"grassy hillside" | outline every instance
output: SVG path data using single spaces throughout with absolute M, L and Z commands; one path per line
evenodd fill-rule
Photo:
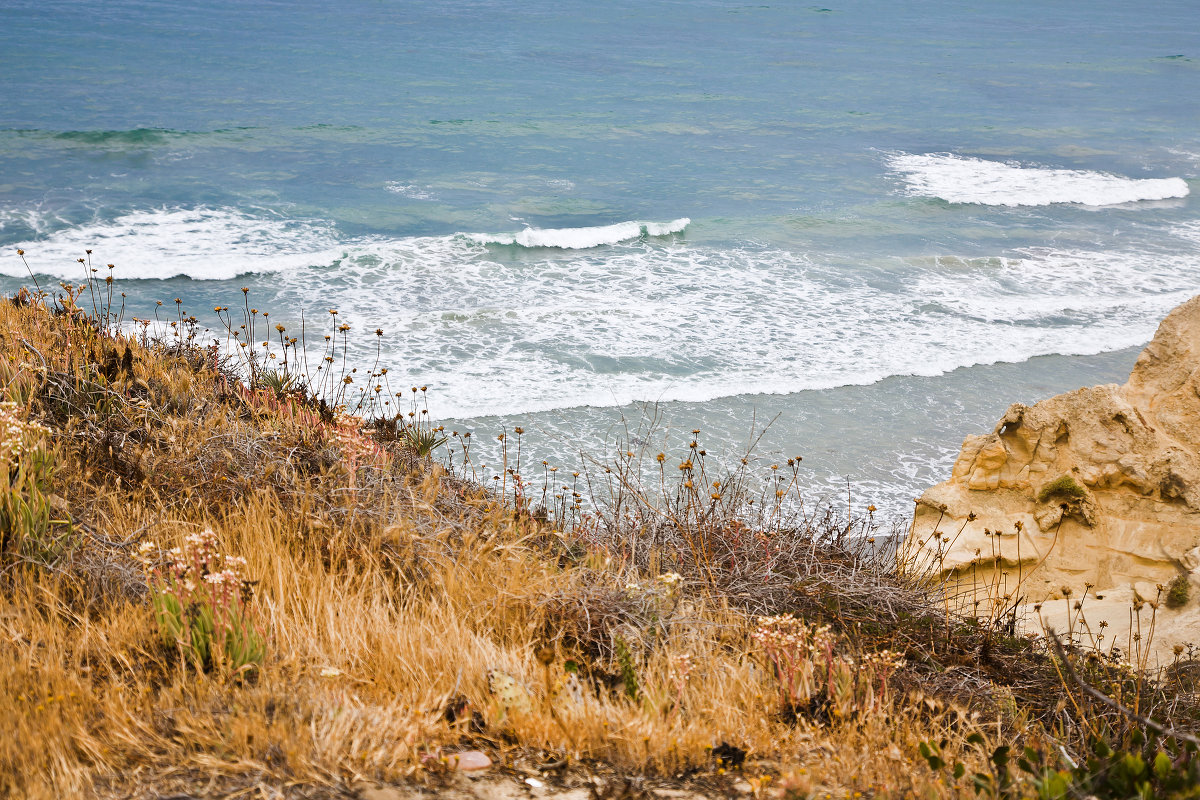
M 172 323 L 117 325 L 102 283 L 46 295 L 25 293 L 0 301 L 1 467 L 9 476 L 0 509 L 0 795 L 19 797 L 352 797 L 380 785 L 463 790 L 497 781 L 526 792 L 529 776 L 553 789 L 584 786 L 599 796 L 639 796 L 667 787 L 720 797 L 740 793 L 794 797 L 955 797 L 981 786 L 985 796 L 1104 796 L 1110 761 L 1086 762 L 1098 741 L 1138 752 L 1153 791 L 1194 784 L 1191 752 L 1086 694 L 1043 647 L 1007 632 L 1001 614 L 979 622 L 963 620 L 923 575 L 906 574 L 871 535 L 872 524 L 799 503 L 794 466 L 747 461 L 733 474 L 717 474 L 697 441 L 681 455 L 651 454 L 662 478 L 647 486 L 633 450 L 568 483 L 539 464 L 536 479 L 523 476 L 519 460 L 487 489 L 434 458 L 469 441 L 428 421 L 417 389 L 383 393 L 385 371 L 306 373 L 295 368 L 299 344 L 280 329 L 278 359 L 246 357 L 253 324 L 270 331 L 265 315 L 225 311 L 232 347 L 204 348 L 181 307 Z M 1130 706 L 1184 728 L 1194 723 L 1194 688 L 1185 669 L 1161 682 L 1081 652 L 1070 657 L 1080 673 Z M 494 766 L 466 784 L 454 756 L 469 749 L 484 752 Z M 1171 754 L 1163 776 L 1152 773 L 1160 749 Z

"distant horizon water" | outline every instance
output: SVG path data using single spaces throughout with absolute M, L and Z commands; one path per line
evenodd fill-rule
M 1190 3 L 922 4 L 920 14 L 877 0 L 831 7 L 717 2 L 475 2 L 258 5 L 14 0 L 0 9 L 0 289 L 11 292 L 28 281 L 17 247 L 41 277 L 77 281 L 84 248 L 113 270 L 134 314 L 151 316 L 155 301 L 181 297 L 194 312 L 241 300 L 241 287 L 289 328 L 332 308 L 361 335 L 358 356 L 373 359 L 376 326 L 385 329 L 383 360 L 398 383 L 431 386 L 433 412 L 449 425 L 491 433 L 522 424 L 530 458 L 571 464 L 582 450 L 610 447 L 613 428 L 655 406 L 667 431 L 704 430 L 711 451 L 737 452 L 754 424 L 775 420 L 760 446 L 764 459 L 804 454 L 804 477 L 815 496 L 845 496 L 902 516 L 923 488 L 945 478 L 964 434 L 988 430 L 1011 401 L 1029 402 L 1083 385 L 1122 380 L 1165 313 L 1200 290 L 1200 135 L 1200 16 Z

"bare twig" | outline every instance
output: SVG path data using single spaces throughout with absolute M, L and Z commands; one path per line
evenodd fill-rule
M 1069 678 L 1087 695 L 1141 725 L 1167 737 L 1174 738 L 1200 746 L 1200 738 L 1196 737 L 1173 728 L 1168 728 L 1153 720 L 1132 710 L 1086 683 L 1075 671 L 1057 635 L 1051 627 L 1045 632 L 1052 644 L 1055 654 L 1061 663 Z

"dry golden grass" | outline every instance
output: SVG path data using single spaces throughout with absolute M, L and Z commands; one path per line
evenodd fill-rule
M 0 384 L 29 416 L 52 430 L 44 441 L 58 465 L 49 486 L 61 541 L 51 548 L 28 542 L 0 554 L 0 796 L 47 798 L 74 796 L 149 797 L 181 792 L 194 796 L 347 796 L 378 783 L 446 785 L 446 755 L 475 747 L 491 754 L 500 775 L 540 774 L 565 786 L 594 775 L 636 775 L 702 792 L 730 793 L 740 777 L 752 779 L 742 790 L 797 796 L 951 797 L 958 791 L 928 769 L 917 753 L 919 742 L 943 739 L 974 768 L 980 760 L 961 740 L 974 731 L 992 740 L 1024 733 L 1022 714 L 986 718 L 894 690 L 878 712 L 831 720 L 820 714 L 781 715 L 777 682 L 750 635 L 756 623 L 737 595 L 671 588 L 609 557 L 594 538 L 565 544 L 549 524 L 413 455 L 399 443 L 375 443 L 350 420 L 237 384 L 215 353 L 108 336 L 83 314 L 19 301 L 0 301 Z M 216 532 L 222 551 L 244 558 L 268 652 L 261 668 L 242 675 L 197 669 L 159 635 L 136 550 L 146 540 L 171 548 L 206 527 Z M 554 698 L 568 660 L 578 663 L 583 692 L 574 703 Z M 516 680 L 523 702 L 506 705 L 488 685 L 494 669 Z M 712 756 L 726 742 L 750 754 L 736 777 Z M 636 666 L 637 697 L 624 690 L 617 640 Z M 681 655 L 694 666 L 681 678 Z M 812 586 L 796 595 L 800 609 Z

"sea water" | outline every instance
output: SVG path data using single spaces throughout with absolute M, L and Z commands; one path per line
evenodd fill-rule
M 428 385 L 431 412 L 450 429 L 477 431 L 477 459 L 495 462 L 495 433 L 523 426 L 524 459 L 572 466 L 581 451 L 599 457 L 648 414 L 661 422 L 654 447 L 672 447 L 698 427 L 710 452 L 736 456 L 770 422 L 755 451 L 766 462 L 801 455 L 810 494 L 901 515 L 924 487 L 945 478 L 964 434 L 989 430 L 1010 401 L 1028 402 L 1083 385 L 1121 380 L 1167 310 L 1200 290 L 1200 104 L 1200 12 L 1192 2 L 898 3 L 864 0 L 825 5 L 664 0 L 286 3 L 7 0 L 0 12 L 0 290 L 31 283 L 18 247 L 41 283 L 83 280 L 86 247 L 104 276 L 108 262 L 129 314 L 149 318 L 175 298 L 216 331 L 212 308 L 249 299 L 276 322 L 319 339 L 332 318 L 351 327 L 352 356 L 369 369 L 379 346 L 391 388 Z

